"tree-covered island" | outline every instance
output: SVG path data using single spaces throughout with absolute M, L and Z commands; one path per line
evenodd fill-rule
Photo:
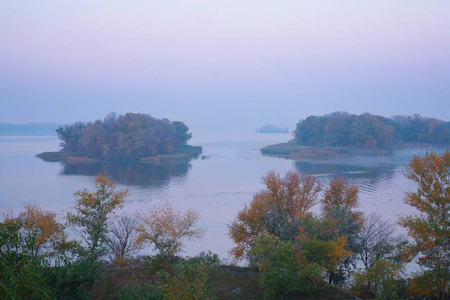
M 36 155 L 46 161 L 63 161 L 76 162 L 105 161 L 133 161 L 162 163 L 169 162 L 186 162 L 202 153 L 202 148 L 198 146 L 191 146 L 186 143 L 193 137 L 188 128 L 183 122 L 164 119 L 157 119 L 148 114 L 132 113 L 121 115 L 111 113 L 102 120 L 98 120 L 94 122 L 78 122 L 68 125 L 60 126 L 56 131 L 60 141 L 61 152 L 46 152 Z
M 289 133 L 289 131 L 288 127 L 282 127 L 270 124 L 267 124 L 261 127 L 256 130 L 257 133 Z
M 412 116 L 396 116 L 389 118 L 367 113 L 360 115 L 351 114 L 344 112 L 336 112 L 323 116 L 310 116 L 298 122 L 293 133 L 294 139 L 287 143 L 268 146 L 260 150 L 264 154 L 295 158 L 309 158 L 331 156 L 343 156 L 357 154 L 389 154 L 396 147 L 424 144 L 442 145 L 443 146 L 450 145 L 450 122 L 443 121 L 433 118 L 426 118 L 416 114 Z

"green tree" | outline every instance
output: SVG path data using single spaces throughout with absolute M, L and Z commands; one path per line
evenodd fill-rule
M 74 195 L 76 198 L 74 212 L 70 212 L 66 215 L 72 229 L 81 236 L 85 244 L 84 250 L 82 256 L 91 261 L 98 261 L 101 257 L 107 253 L 108 233 L 108 217 L 117 209 L 122 207 L 129 190 L 123 190 L 117 191 L 113 182 L 109 181 L 106 177 L 98 174 L 94 182 L 96 192 L 90 192 L 86 189 L 77 191 Z
M 379 259 L 372 266 L 354 275 L 354 285 L 353 290 L 356 295 L 365 299 L 400 299 L 400 295 L 404 285 L 400 284 L 405 281 L 401 278 L 403 268 L 402 264 L 398 264 L 384 259 Z
M 261 272 L 260 276 L 259 283 L 264 290 L 265 297 L 282 296 L 293 295 L 297 293 L 301 293 L 305 294 L 318 288 L 318 284 L 322 279 L 322 268 L 316 263 L 300 259 L 299 249 L 293 241 L 281 241 L 277 236 L 261 234 L 255 241 L 255 246 L 252 250 L 252 254 L 258 258 L 259 262 L 258 267 Z
M 52 294 L 48 286 L 42 276 L 42 269 L 46 266 L 46 262 L 40 257 L 36 257 L 34 254 L 35 241 L 36 235 L 21 234 L 21 224 L 12 222 L 0 222 L 0 298 L 9 300 L 18 299 L 54 299 Z
M 59 258 L 54 261 L 51 267 L 44 268 L 42 274 L 52 293 L 56 299 L 70 299 L 76 300 L 89 299 L 89 286 L 97 276 L 98 270 L 101 264 L 96 264 L 86 260 L 81 260 L 71 261 L 65 258 Z
M 321 190 L 321 184 L 314 176 L 308 175 L 300 175 L 295 172 L 286 172 L 284 177 L 273 171 L 269 171 L 262 179 L 265 189 L 255 194 L 249 206 L 245 206 L 238 214 L 236 218 L 229 226 L 229 235 L 237 245 L 229 252 L 237 259 L 249 258 L 250 252 L 258 235 L 266 231 L 279 237 L 283 240 L 287 240 L 294 239 L 298 234 L 298 223 L 301 218 L 310 213 L 307 211 L 318 202 L 318 196 Z
M 173 300 L 184 299 L 188 300 L 215 299 L 208 294 L 209 284 L 208 286 L 208 281 L 215 266 L 209 256 L 189 259 L 181 259 L 179 263 L 173 265 L 170 271 L 160 270 L 158 274 L 159 279 L 155 286 L 156 291 L 163 295 L 163 299 Z
M 405 174 L 407 178 L 414 181 L 418 186 L 416 191 L 407 193 L 404 202 L 418 209 L 418 215 L 402 217 L 399 224 L 407 229 L 408 235 L 412 238 L 412 242 L 404 249 L 404 256 L 410 259 L 418 256 L 418 262 L 422 269 L 412 281 L 410 292 L 414 295 L 422 295 L 447 300 L 450 296 L 450 234 L 449 230 L 450 220 L 450 153 L 448 148 L 444 153 L 440 154 L 430 151 L 423 156 L 415 156 L 406 168 Z
M 346 258 L 352 254 L 344 248 L 347 245 L 345 237 L 334 236 L 330 238 L 330 234 L 333 230 L 334 223 L 327 219 L 307 215 L 302 218 L 298 236 L 291 240 L 283 241 L 277 236 L 264 233 L 260 234 L 255 241 L 255 245 L 251 251 L 253 256 L 256 257 L 261 272 L 260 279 L 260 284 L 264 289 L 266 297 L 285 295 L 303 295 L 322 288 L 328 284 L 324 281 L 324 275 L 333 272 L 342 265 Z

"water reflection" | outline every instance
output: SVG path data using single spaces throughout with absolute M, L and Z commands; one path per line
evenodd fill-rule
M 298 172 L 303 173 L 308 173 L 317 176 L 323 180 L 326 185 L 329 181 L 337 177 L 343 177 L 347 179 L 350 184 L 359 186 L 362 193 L 373 194 L 379 192 L 379 188 L 390 186 L 386 183 L 392 182 L 399 171 L 400 173 L 403 166 L 393 163 L 387 163 L 385 159 L 381 158 L 366 158 L 366 163 L 362 164 L 343 159 L 331 162 L 319 161 L 321 162 L 307 161 L 299 161 L 295 162 L 295 167 Z
M 93 176 L 97 174 L 106 174 L 119 184 L 140 186 L 144 188 L 151 187 L 165 187 L 175 178 L 182 178 L 186 176 L 191 166 L 190 164 L 157 165 L 134 162 L 109 163 L 101 162 L 96 163 L 61 163 L 63 168 L 60 174 L 67 175 L 80 175 Z
M 338 158 L 332 158 L 320 160 L 313 160 L 295 161 L 295 167 L 298 172 L 303 173 L 307 173 L 328 179 L 339 177 L 344 177 L 351 183 L 370 187 L 390 180 L 399 173 L 401 174 L 403 169 L 411 160 L 414 155 L 424 155 L 428 148 L 407 148 L 405 149 L 395 150 L 392 155 L 380 156 L 355 156 Z M 439 147 L 435 147 L 430 149 L 438 153 L 444 152 L 445 148 Z
M 322 162 L 300 161 L 296 161 L 295 166 L 296 170 L 301 173 L 307 173 L 318 176 L 329 177 L 344 177 L 348 179 L 358 179 L 356 178 L 365 179 L 376 179 L 387 174 L 393 174 L 396 167 L 397 166 L 393 165 L 365 166 L 341 163 L 326 163 Z

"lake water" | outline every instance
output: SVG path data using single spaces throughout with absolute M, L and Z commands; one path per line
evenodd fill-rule
M 360 210 L 368 213 L 373 212 L 395 222 L 398 216 L 415 213 L 414 209 L 404 204 L 402 200 L 406 191 L 413 190 L 416 185 L 403 177 L 403 168 L 411 159 L 414 154 L 424 154 L 427 149 L 419 148 L 395 151 L 392 156 L 372 157 L 355 157 L 315 161 L 297 161 L 261 155 L 259 150 L 269 144 L 284 142 L 292 138 L 290 134 L 203 134 L 199 133 L 190 144 L 203 146 L 203 159 L 192 160 L 190 164 L 160 167 L 152 165 L 132 163 L 102 163 L 69 165 L 62 163 L 49 163 L 35 157 L 35 154 L 46 151 L 59 151 L 59 142 L 56 136 L 24 137 L 0 137 L 0 211 L 20 210 L 24 203 L 36 203 L 63 216 L 70 209 L 74 202 L 73 192 L 85 187 L 91 190 L 94 176 L 99 173 L 108 175 L 118 183 L 118 188 L 127 188 L 131 191 L 123 210 L 130 214 L 149 209 L 154 205 L 169 202 L 177 209 L 184 210 L 190 207 L 201 214 L 200 226 L 209 230 L 201 241 L 186 243 L 186 255 L 195 255 L 202 251 L 210 250 L 223 258 L 227 258 L 229 249 L 233 247 L 233 242 L 227 237 L 227 226 L 244 206 L 251 201 L 253 194 L 263 188 L 260 178 L 270 170 L 275 170 L 281 173 L 294 169 L 302 173 L 310 173 L 319 177 L 325 185 L 332 179 L 338 176 L 347 178 L 351 184 L 358 184 L 360 191 Z M 320 207 L 316 206 L 312 210 L 319 213 Z M 443 151 L 435 147 L 434 151 Z

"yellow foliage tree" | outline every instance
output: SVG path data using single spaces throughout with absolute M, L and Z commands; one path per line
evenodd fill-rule
M 330 182 L 329 187 L 325 191 L 323 198 L 321 200 L 322 210 L 324 215 L 330 215 L 333 209 L 334 208 L 338 207 L 349 211 L 358 207 L 358 195 L 359 189 L 357 185 L 352 186 L 343 178 L 337 178 Z M 355 211 L 351 211 L 351 214 L 354 222 L 362 222 L 362 213 Z
M 418 210 L 419 214 L 400 218 L 400 225 L 407 229 L 408 235 L 412 238 L 412 242 L 404 249 L 403 256 L 409 260 L 417 256 L 419 265 L 423 268 L 411 282 L 410 292 L 414 295 L 421 295 L 430 296 L 441 299 L 448 299 L 450 286 L 450 168 L 450 153 L 448 148 L 444 153 L 427 152 L 424 156 L 415 156 L 405 170 L 405 176 L 419 185 L 416 191 L 407 193 L 404 201 Z
M 322 215 L 334 222 L 335 233 L 333 234 L 342 237 L 346 237 L 347 244 L 345 249 L 353 254 L 346 257 L 343 262 L 337 270 L 331 270 L 329 277 L 329 283 L 343 284 L 351 270 L 356 258 L 356 253 L 359 249 L 358 240 L 358 235 L 363 224 L 363 220 L 362 213 L 354 210 L 358 205 L 358 186 L 349 184 L 344 178 L 337 178 L 330 182 L 321 200 L 322 208 Z
M 87 246 L 83 255 L 92 260 L 96 261 L 107 252 L 108 232 L 108 217 L 117 209 L 122 207 L 128 193 L 127 189 L 117 191 L 113 182 L 107 179 L 107 177 L 99 174 L 94 181 L 95 191 L 91 192 L 86 189 L 77 191 L 74 195 L 76 198 L 74 209 L 74 213 L 68 212 L 67 217 L 69 223 L 76 233 L 82 237 Z
M 289 231 L 292 227 L 296 228 L 295 222 L 308 213 L 308 210 L 318 202 L 318 196 L 321 190 L 321 184 L 314 176 L 308 175 L 301 175 L 292 171 L 287 172 L 283 178 L 277 172 L 271 171 L 262 178 L 262 182 L 267 188 L 255 194 L 249 206 L 246 205 L 238 214 L 236 218 L 229 226 L 229 235 L 237 245 L 229 252 L 237 259 L 249 258 L 249 254 L 255 243 L 255 239 L 265 230 L 274 230 L 270 225 L 282 224 L 288 227 L 279 229 L 280 233 L 284 231 Z M 283 218 L 275 222 L 274 218 Z
M 292 218 L 297 218 L 301 216 L 318 202 L 318 195 L 321 190 L 321 185 L 317 179 L 317 178 L 311 175 L 300 175 L 294 171 L 287 171 L 283 179 L 278 173 L 271 171 L 262 178 L 262 182 L 266 185 L 266 189 L 256 195 L 262 198 L 270 204 L 285 211 L 285 214 Z
M 139 213 L 142 223 L 137 229 L 138 234 L 136 242 L 137 248 L 147 244 L 152 244 L 157 251 L 166 259 L 176 255 L 183 249 L 183 240 L 190 240 L 202 237 L 206 230 L 201 228 L 196 228 L 196 224 L 199 220 L 200 216 L 198 212 L 190 209 L 184 213 L 180 211 L 174 211 L 172 207 L 168 202 L 161 206 L 155 206 L 150 210 L 145 213 Z
M 53 249 L 57 246 L 58 243 L 65 241 L 66 237 L 64 230 L 64 226 L 56 220 L 56 214 L 49 211 L 44 210 L 36 204 L 26 204 L 24 207 L 24 211 L 20 213 L 18 217 L 6 216 L 3 224 L 17 224 L 21 229 L 24 235 L 29 238 L 33 237 L 34 242 L 31 247 L 31 251 L 35 257 L 42 255 L 48 256 L 52 254 Z

